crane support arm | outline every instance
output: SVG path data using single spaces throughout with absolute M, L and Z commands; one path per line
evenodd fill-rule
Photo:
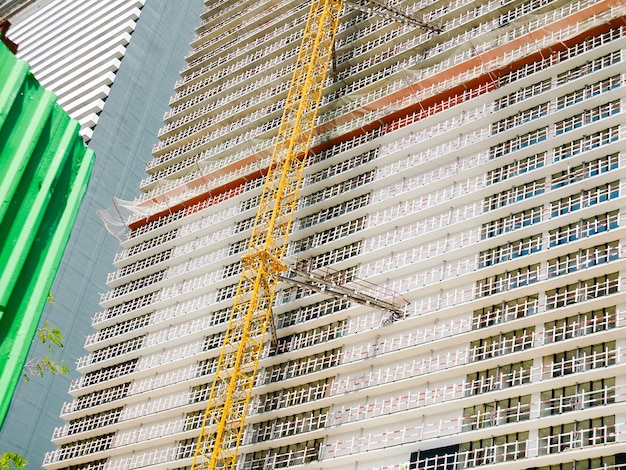
M 348 0 L 348 2 L 352 8 L 363 12 L 372 14 L 404 24 L 408 24 L 430 32 L 437 33 L 443 32 L 442 28 L 425 22 L 417 17 L 406 12 L 399 8 L 388 4 L 380 0 Z
M 279 277 L 281 281 L 299 287 L 338 298 L 345 298 L 359 304 L 373 307 L 396 314 L 400 317 L 404 317 L 406 303 L 399 296 L 399 302 L 394 302 L 383 299 L 371 293 L 371 288 L 361 288 L 352 286 L 348 286 L 295 268 L 288 268 L 288 273 Z

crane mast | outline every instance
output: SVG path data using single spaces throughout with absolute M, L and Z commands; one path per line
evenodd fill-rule
M 343 0 L 313 0 L 310 10 L 270 164 L 264 186 L 247 253 L 242 258 L 242 272 L 208 401 L 207 408 L 192 465 L 193 469 L 226 470 L 235 469 L 237 452 L 242 436 L 267 328 L 273 328 L 272 306 L 280 275 L 286 268 L 283 260 L 298 198 L 299 189 L 332 54 Z
M 276 339 L 275 326 L 272 315 L 272 307 L 279 280 L 297 283 L 292 277 L 281 276 L 287 269 L 284 259 L 307 156 L 328 71 L 333 58 L 335 37 L 344 0 L 312 0 L 303 36 L 270 164 L 268 168 L 260 201 L 247 252 L 242 258 L 242 271 L 220 355 L 192 465 L 193 470 L 231 470 L 235 468 L 238 449 L 241 441 L 266 333 L 269 327 L 272 332 L 272 339 Z M 348 297 L 357 302 L 375 306 L 398 316 L 402 316 L 402 307 L 312 276 L 308 273 L 298 272 L 307 287 L 336 296 Z M 442 31 L 380 0 L 366 0 L 372 7 L 364 10 L 392 20 L 413 25 L 432 32 Z M 356 5 L 361 11 L 365 8 L 357 0 Z

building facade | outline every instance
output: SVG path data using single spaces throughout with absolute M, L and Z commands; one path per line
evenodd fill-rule
M 624 157 L 626 89 L 626 3 L 612 0 L 463 0 L 443 2 L 425 1 L 398 5 L 444 32 L 435 34 L 345 6 L 336 43 L 336 60 L 327 85 L 288 249 L 288 263 L 317 274 L 327 275 L 402 306 L 402 315 L 284 284 L 273 306 L 278 342 L 265 348 L 237 465 L 244 469 L 305 468 L 402 469 L 500 468 L 581 469 L 626 467 L 626 363 L 624 261 Z M 66 424 L 55 429 L 52 440 L 59 447 L 45 456 L 46 469 L 187 469 L 191 464 L 247 244 L 308 9 L 307 2 L 224 0 L 207 2 L 150 160 L 128 223 L 129 234 L 121 244 L 85 346 L 62 416 Z
M 59 104 L 75 119 L 81 123 L 81 134 L 86 141 L 90 139 L 125 53 L 145 1 L 113 0 L 90 1 L 60 0 L 53 1 L 41 0 L 14 1 L 9 0 L 0 4 L 0 17 L 7 15 L 13 24 L 10 37 L 19 45 L 18 56 L 29 63 L 34 74 L 41 83 L 57 95 Z

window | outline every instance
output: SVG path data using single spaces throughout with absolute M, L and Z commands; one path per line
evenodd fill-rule
M 342 356 L 341 349 L 334 349 L 314 355 L 300 358 L 293 361 L 289 361 L 266 368 L 263 373 L 263 383 L 267 384 L 289 379 L 333 367 L 339 364 Z
M 499 110 L 524 101 L 531 97 L 547 91 L 551 88 L 551 79 L 546 79 L 541 82 L 535 83 L 529 86 L 522 88 L 515 92 L 498 99 L 495 102 L 495 109 Z
M 526 453 L 526 444 L 530 433 L 526 432 L 515 433 L 477 440 L 460 444 L 459 452 L 462 462 L 461 468 L 465 468 L 491 464 L 524 458 Z
M 612 416 L 607 416 L 573 422 L 541 429 L 539 431 L 539 451 L 540 455 L 559 453 L 572 449 L 589 446 L 607 444 L 615 441 L 615 418 Z
M 104 412 L 90 415 L 77 419 L 71 420 L 67 425 L 67 434 L 74 434 L 96 429 L 117 423 L 123 409 L 121 406 Z
M 478 329 L 513 320 L 535 314 L 538 307 L 538 296 L 534 295 L 504 302 L 474 311 L 473 318 L 473 329 Z
M 77 397 L 71 404 L 71 410 L 67 411 L 74 411 L 97 406 L 104 403 L 108 403 L 126 397 L 130 386 L 130 382 L 105 389 L 92 392 L 88 394 Z
M 613 211 L 606 213 L 596 215 L 590 218 L 586 219 L 551 230 L 549 234 L 550 246 L 562 245 L 570 241 L 588 237 L 608 230 L 612 230 L 618 227 L 619 219 L 619 211 Z
M 208 400 L 212 384 L 213 383 L 205 383 L 192 387 L 190 394 L 189 402 L 190 404 L 202 402 Z
M 291 351 L 295 351 L 299 349 L 317 344 L 323 343 L 341 336 L 346 326 L 346 320 L 338 321 L 326 325 L 284 337 L 278 338 L 275 350 L 275 354 L 279 354 Z
M 490 158 L 498 158 L 527 146 L 532 145 L 544 140 L 548 138 L 548 127 L 542 127 L 522 135 L 508 140 L 491 147 L 490 150 Z
M 480 261 L 478 266 L 481 268 L 497 264 L 522 256 L 537 252 L 541 250 L 542 240 L 541 234 L 537 234 L 512 242 L 481 252 L 479 256 Z
M 189 431 L 198 429 L 199 430 L 202 425 L 205 413 L 204 410 L 197 410 L 197 411 L 186 413 L 183 427 L 184 431 Z
M 610 295 L 618 291 L 619 283 L 619 273 L 613 273 L 606 275 L 592 278 L 576 283 L 556 288 L 546 292 L 546 307 L 548 310 L 585 301 L 589 299 Z
M 354 198 L 345 202 L 320 211 L 311 215 L 299 219 L 295 225 L 299 230 L 343 215 L 365 206 L 369 203 L 369 194 L 365 194 Z
M 554 131 L 556 135 L 568 132 L 574 129 L 598 120 L 606 118 L 619 112 L 621 108 L 620 101 L 618 100 L 613 101 L 582 112 L 555 123 L 554 127 Z
M 364 164 L 377 158 L 378 154 L 378 149 L 374 149 L 351 158 L 335 165 L 333 165 L 322 170 L 305 177 L 304 178 L 303 184 L 309 185 L 321 182 L 333 176 L 344 172 Z
M 545 191 L 545 178 L 543 178 L 498 193 L 486 198 L 484 204 L 485 211 L 495 210 L 535 196 L 541 194 Z
M 271 392 L 259 397 L 258 406 L 256 411 L 260 413 L 267 412 L 281 408 L 286 408 L 292 406 L 296 406 L 325 397 L 329 394 L 332 379 L 325 379 L 327 380 L 313 382 Z
M 591 407 L 600 406 L 615 402 L 615 377 L 610 377 L 588 382 L 574 384 L 563 387 L 542 392 L 541 396 L 542 400 L 541 415 L 545 416 L 559 414 L 583 409 Z
M 227 265 L 223 267 L 222 276 L 223 279 L 236 275 L 240 274 L 242 270 L 242 266 L 243 266 L 241 261 L 237 261 L 237 262 Z
M 517 112 L 517 113 L 499 121 L 495 122 L 491 125 L 492 133 L 496 134 L 523 124 L 534 119 L 547 115 L 549 108 L 549 102 L 545 102 L 532 108 Z
M 560 109 L 610 90 L 620 85 L 620 76 L 616 75 L 592 84 L 588 84 L 583 87 L 565 95 L 559 96 L 556 101 L 557 108 Z M 561 73 L 559 77 L 565 76 L 566 75 Z
M 122 322 L 116 324 L 109 327 L 106 327 L 99 331 L 92 337 L 94 338 L 88 343 L 91 344 L 133 331 L 138 330 L 141 328 L 150 324 L 152 317 L 152 313 L 148 313 L 138 317 Z
M 85 374 L 82 378 L 81 385 L 84 387 L 109 380 L 129 374 L 135 370 L 138 360 L 139 359 L 134 359 Z
M 269 441 L 275 439 L 316 430 L 323 428 L 326 424 L 328 416 L 328 407 L 323 409 L 311 410 L 304 413 L 282 417 L 267 421 L 256 423 L 253 425 L 250 438 L 253 443 Z
M 553 160 L 556 162 L 595 148 L 606 145 L 619 139 L 620 131 L 618 125 L 610 128 L 602 130 L 564 144 L 555 148 Z
M 65 460 L 85 455 L 89 455 L 98 452 L 102 452 L 111 448 L 115 433 L 110 433 L 108 434 L 102 435 L 87 439 L 77 441 L 67 444 L 62 445 L 59 449 L 59 460 Z
M 496 335 L 491 337 L 473 341 L 470 345 L 470 354 L 473 361 L 477 361 L 500 356 L 532 347 L 534 340 L 534 326 L 528 329 L 516 330 Z
M 180 460 L 193 457 L 197 446 L 197 438 L 191 438 L 189 439 L 183 440 L 178 443 L 178 446 L 176 459 Z
M 480 404 L 463 409 L 463 432 L 471 430 L 486 428 L 508 423 L 523 421 L 530 419 L 531 401 L 531 395 L 525 395 L 523 396 L 513 397 L 493 402 Z
M 547 151 L 519 160 L 515 160 L 514 162 L 492 170 L 487 173 L 487 183 L 488 185 L 509 179 L 520 174 L 543 167 L 546 163 Z
M 544 370 L 552 377 L 558 377 L 575 373 L 580 373 L 589 370 L 610 366 L 615 363 L 615 341 L 606 343 L 602 343 L 557 353 L 543 358 Z
M 578 271 L 579 270 L 610 262 L 618 258 L 620 249 L 618 241 L 614 241 L 601 245 L 599 245 L 555 258 L 547 260 L 548 278 L 550 278 Z
M 545 343 L 555 342 L 611 329 L 616 326 L 616 311 L 615 306 L 578 314 L 565 318 L 545 323 Z
M 556 82 L 558 86 L 562 85 L 572 80 L 617 63 L 621 60 L 621 56 L 620 51 L 615 51 L 598 58 L 562 73 L 557 76 Z
M 531 265 L 524 266 L 517 269 L 494 275 L 479 281 L 476 284 L 476 296 L 483 297 L 534 283 L 539 279 L 540 269 L 539 263 Z
M 248 238 L 244 240 L 241 240 L 237 242 L 231 243 L 228 250 L 228 254 L 229 256 L 235 254 L 240 253 L 244 251 L 248 248 L 249 242 Z
M 295 254 L 317 246 L 320 246 L 333 241 L 357 232 L 363 228 L 365 223 L 366 217 L 362 217 L 331 228 L 322 232 L 309 236 L 299 240 L 292 241 L 288 249 L 289 254 Z
M 246 454 L 244 466 L 247 470 L 263 470 L 287 467 L 306 464 L 318 460 L 318 458 L 324 439 L 316 439 L 285 446 L 264 450 Z
M 282 328 L 307 321 L 313 319 L 336 313 L 349 308 L 351 304 L 350 300 L 333 298 L 298 308 L 297 309 L 278 314 L 276 319 L 277 323 L 277 328 Z
M 620 188 L 618 180 L 610 183 L 577 193 L 550 203 L 551 218 L 557 217 L 571 212 L 616 198 L 619 196 Z
M 235 233 L 238 233 L 252 228 L 254 224 L 255 218 L 256 217 L 252 217 L 245 219 L 236 223 L 235 226 Z
M 375 173 L 374 169 L 362 174 L 336 184 L 328 186 L 321 190 L 307 196 L 300 198 L 298 202 L 298 207 L 300 208 L 312 205 L 321 202 L 338 195 L 342 195 L 351 190 L 364 185 L 374 180 Z
M 620 460 L 619 456 L 613 455 L 605 456 L 581 460 L 577 459 L 576 461 L 539 467 L 535 467 L 534 470 L 591 470 L 604 468 L 609 469 L 616 469 L 620 468 Z
M 485 223 L 481 227 L 481 238 L 484 239 L 490 238 L 519 229 L 520 228 L 540 222 L 542 219 L 543 209 L 540 205 L 526 210 L 515 213 L 505 217 Z
M 104 470 L 108 459 L 103 459 L 95 461 L 84 463 L 77 465 L 73 465 L 65 468 L 69 470 Z
M 529 383 L 531 376 L 532 360 L 509 364 L 507 364 L 493 368 L 469 374 L 466 379 L 468 386 L 468 391 L 470 395 L 479 395 L 490 391 L 503 389 L 523 384 Z
M 586 162 L 573 168 L 569 168 L 560 172 L 551 175 L 550 186 L 551 189 L 556 189 L 597 175 L 618 168 L 619 164 L 619 154 L 611 154 L 590 162 Z
M 235 284 L 228 286 L 218 289 L 216 293 L 216 301 L 218 302 L 233 298 L 235 295 L 237 291 L 238 284 Z

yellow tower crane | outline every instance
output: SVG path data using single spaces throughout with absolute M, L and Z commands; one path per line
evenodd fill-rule
M 342 6 L 342 0 L 313 0 L 311 6 L 270 165 L 268 169 L 259 207 L 246 255 L 242 256 L 243 268 L 210 395 L 202 428 L 192 465 L 194 469 L 226 470 L 235 468 L 238 447 L 243 433 L 245 418 L 251 398 L 259 361 L 268 325 L 273 325 L 272 306 L 280 274 L 286 269 L 283 260 L 298 198 L 298 193 L 330 61 Z
M 242 272 L 217 367 L 192 465 L 192 469 L 230 470 L 235 468 L 237 454 L 253 389 L 266 332 L 269 326 L 275 339 L 272 309 L 274 298 L 281 275 L 287 268 L 283 261 L 295 210 L 307 155 L 328 70 L 331 63 L 343 0 L 312 0 L 296 64 L 279 130 L 265 182 L 247 253 L 242 258 Z M 374 9 L 386 8 L 397 13 L 375 0 Z M 407 14 L 395 15 L 405 22 Z M 417 26 L 427 26 L 418 21 Z

